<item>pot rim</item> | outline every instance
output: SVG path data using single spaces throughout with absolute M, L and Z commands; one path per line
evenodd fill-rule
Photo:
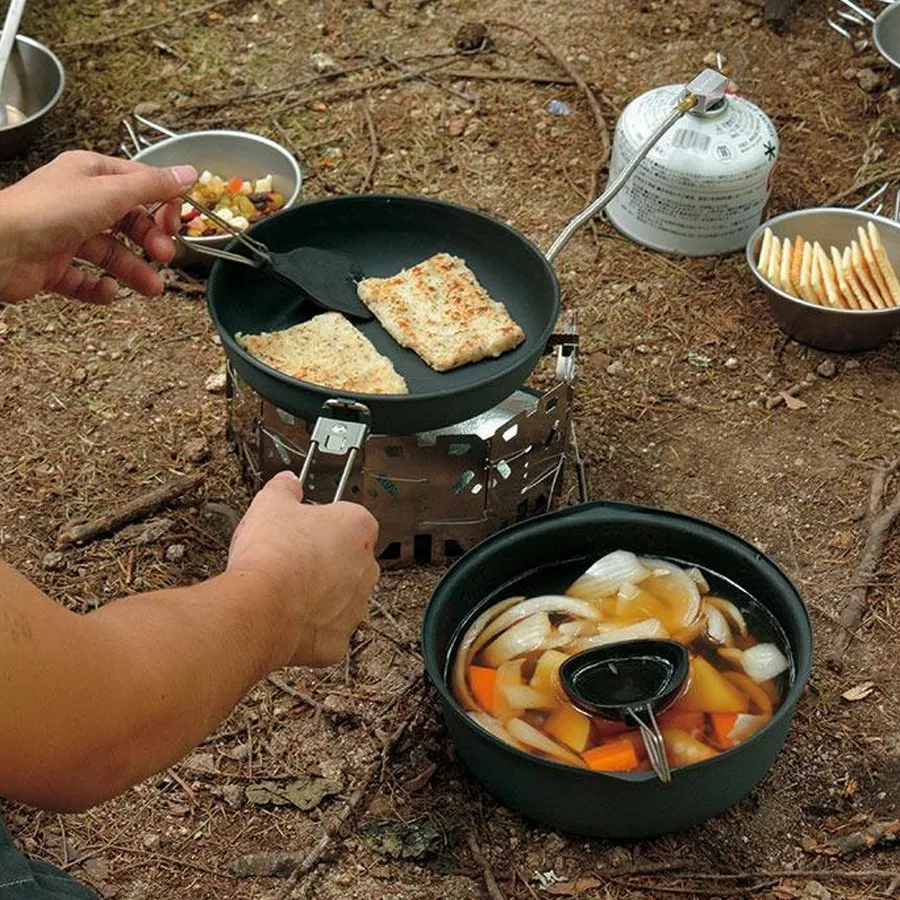
M 199 136 L 232 137 L 258 144 L 262 144 L 280 153 L 291 168 L 294 176 L 294 186 L 291 195 L 285 195 L 285 202 L 279 213 L 295 207 L 303 186 L 302 169 L 293 154 L 285 147 L 273 140 L 254 132 L 229 129 L 201 129 L 192 131 L 177 133 L 159 140 L 141 149 L 131 157 L 132 161 L 153 165 L 152 159 L 149 163 L 148 158 L 156 150 L 174 145 Z M 184 240 L 193 245 L 225 245 L 234 238 L 231 234 L 200 237 L 189 237 L 185 236 Z
M 726 536 L 757 557 L 757 562 L 770 569 L 772 575 L 783 581 L 788 593 L 797 600 L 798 627 L 808 636 L 810 651 L 801 659 L 791 645 L 794 677 L 785 698 L 764 727 L 745 741 L 709 759 L 676 767 L 673 773 L 688 769 L 699 770 L 713 766 L 729 755 L 751 750 L 773 727 L 792 716 L 794 708 L 807 683 L 812 667 L 814 637 L 808 610 L 794 584 L 778 565 L 748 541 L 727 529 L 703 519 L 670 510 L 612 501 L 592 501 L 547 513 L 502 529 L 469 551 L 448 569 L 432 593 L 425 611 L 421 634 L 421 642 L 427 675 L 444 703 L 448 704 L 480 737 L 521 759 L 557 772 L 636 783 L 641 783 L 657 780 L 654 772 L 605 772 L 578 768 L 523 751 L 501 740 L 474 722 L 453 695 L 446 677 L 447 660 L 438 661 L 429 648 L 430 625 L 435 615 L 435 598 L 447 582 L 452 580 L 459 571 L 492 552 L 493 545 L 518 532 L 524 532 L 550 519 L 567 517 L 580 512 L 615 511 L 690 523 L 716 535 Z M 583 559 L 580 555 L 558 560 L 559 565 Z M 522 577 L 539 571 L 544 565 L 522 570 Z
M 53 65 L 58 76 L 58 83 L 51 98 L 38 110 L 26 118 L 17 125 L 9 127 L 2 132 L 11 132 L 24 126 L 33 123 L 47 115 L 58 103 L 66 86 L 66 76 L 64 67 L 58 56 L 46 45 L 35 39 L 20 33 L 15 36 L 15 42 L 29 46 L 41 52 Z

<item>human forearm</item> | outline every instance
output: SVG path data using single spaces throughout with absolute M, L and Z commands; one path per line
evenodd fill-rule
M 27 605 L 17 605 L 18 633 L 40 635 L 40 640 L 16 638 L 4 651 L 3 675 L 16 674 L 0 687 L 0 794 L 54 809 L 83 809 L 110 797 L 177 760 L 215 727 L 254 683 L 268 671 L 288 661 L 284 616 L 277 593 L 244 574 L 227 574 L 195 586 L 124 598 L 83 617 L 62 610 L 19 575 L 15 593 L 29 593 Z M 9 569 L 0 583 L 9 593 Z M 10 693 L 11 682 L 27 688 Z

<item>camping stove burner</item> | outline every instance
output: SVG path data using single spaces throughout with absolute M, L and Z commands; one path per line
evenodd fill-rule
M 378 552 L 383 567 L 448 562 L 507 525 L 550 509 L 561 487 L 573 397 L 574 343 L 558 347 L 556 383 L 543 394 L 522 388 L 491 409 L 464 422 L 428 432 L 398 436 L 371 434 L 364 440 L 346 486 L 345 499 L 361 502 L 381 523 Z M 289 469 L 300 475 L 307 457 L 315 424 L 288 414 L 260 396 L 228 366 L 228 431 L 253 494 L 277 472 Z M 331 503 L 344 468 L 345 457 L 318 453 L 309 469 L 305 486 L 305 497 L 316 503 Z

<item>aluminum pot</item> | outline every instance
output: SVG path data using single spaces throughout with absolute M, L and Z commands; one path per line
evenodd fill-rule
M 45 119 L 58 102 L 65 86 L 65 76 L 62 63 L 49 49 L 32 38 L 18 35 L 4 78 L 1 91 L 2 101 L 15 107 L 25 115 L 24 121 L 0 130 L 0 159 L 9 159 L 21 155 L 39 136 Z
M 724 811 L 745 796 L 767 774 L 786 738 L 793 714 L 810 673 L 813 641 L 809 615 L 797 591 L 783 572 L 752 545 L 716 526 L 681 514 L 616 503 L 596 502 L 573 507 L 532 519 L 499 532 L 462 557 L 445 575 L 430 600 L 424 616 L 422 643 L 427 672 L 439 695 L 445 722 L 460 758 L 480 782 L 505 805 L 562 831 L 607 838 L 643 838 L 687 828 Z M 653 773 L 602 773 L 567 766 L 514 749 L 476 725 L 454 698 L 447 679 L 457 641 L 475 614 L 505 596 L 559 591 L 599 557 L 615 549 L 626 549 L 704 568 L 732 582 L 767 608 L 784 632 L 791 649 L 793 664 L 784 701 L 764 728 L 742 744 L 712 759 L 674 769 L 672 783 L 664 786 Z

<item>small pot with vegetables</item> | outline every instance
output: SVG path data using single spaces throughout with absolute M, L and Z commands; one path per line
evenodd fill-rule
M 776 565 L 748 543 L 717 526 L 680 514 L 602 501 L 573 507 L 513 526 L 482 543 L 453 566 L 435 590 L 425 613 L 422 641 L 427 671 L 439 694 L 447 727 L 463 763 L 502 803 L 564 831 L 611 838 L 647 837 L 689 827 L 730 807 L 753 789 L 769 770 L 783 744 L 811 667 L 812 635 L 808 613 L 796 589 Z M 607 654 L 614 663 L 631 647 L 664 646 L 663 641 L 678 642 L 688 653 L 688 674 L 674 699 L 669 696 L 656 718 L 672 780 L 667 784 L 658 776 L 637 723 L 595 714 L 571 692 L 567 673 L 599 648 L 619 644 L 622 654 Z M 622 697 L 633 693 L 625 666 L 602 679 Z

